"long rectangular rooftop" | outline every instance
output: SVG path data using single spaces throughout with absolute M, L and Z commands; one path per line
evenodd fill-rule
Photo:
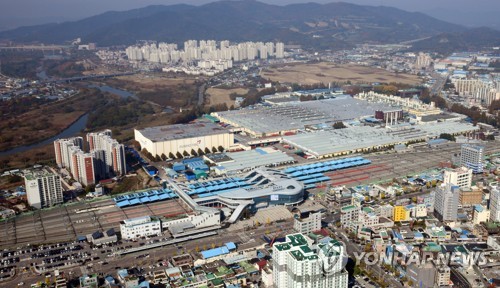
M 306 125 L 313 125 L 323 123 L 328 123 L 332 124 L 339 121 L 344 121 L 351 120 L 366 116 L 373 116 L 377 110 L 388 111 L 392 111 L 402 109 L 398 106 L 394 106 L 384 103 L 374 103 L 353 98 L 348 95 L 343 95 L 336 98 L 312 101 L 289 103 L 272 107 L 260 106 L 255 108 L 221 112 L 216 113 L 222 120 L 239 127 L 244 127 L 252 130 L 258 133 L 273 133 L 283 131 L 301 129 Z
M 178 124 L 161 126 L 151 127 L 146 128 L 138 130 L 143 136 L 149 139 L 154 142 L 166 141 L 171 140 L 186 138 L 207 136 L 212 135 L 224 134 L 229 133 L 229 131 L 217 125 L 210 122 L 196 122 L 198 123 L 186 124 Z
M 284 141 L 289 144 L 309 152 L 314 155 L 319 156 L 354 150 L 393 144 L 405 143 L 414 140 L 423 140 L 431 138 L 439 137 L 441 133 L 459 134 L 480 129 L 468 123 L 455 121 L 446 121 L 431 124 L 417 125 L 409 126 L 401 130 L 391 130 L 383 128 L 373 127 L 367 126 L 351 127 L 343 129 L 323 131 L 312 133 L 306 133 L 289 136 L 284 136 Z

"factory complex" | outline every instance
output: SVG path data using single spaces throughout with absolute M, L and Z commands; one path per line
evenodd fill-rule
M 325 124 L 330 126 L 339 121 L 349 121 L 362 118 L 374 117 L 376 111 L 390 112 L 395 111 L 402 111 L 401 107 L 385 103 L 370 102 L 356 99 L 348 95 L 341 95 L 334 98 L 301 102 L 293 101 L 276 104 L 268 104 L 247 109 L 219 112 L 213 113 L 220 121 L 241 129 L 241 131 L 253 137 L 266 137 L 292 134 L 309 127 L 313 128 Z
M 217 175 L 225 175 L 246 172 L 261 166 L 271 167 L 293 163 L 294 159 L 289 153 L 262 146 L 278 143 L 282 143 L 313 158 L 323 158 L 388 149 L 401 144 L 406 145 L 438 138 L 444 133 L 455 135 L 472 133 L 480 129 L 465 121 L 465 115 L 443 112 L 432 103 L 426 104 L 417 99 L 383 95 L 372 92 L 359 94 L 354 97 L 334 91 L 327 93 L 323 90 L 316 93 L 316 100 L 302 101 L 294 93 L 279 93 L 263 97 L 264 103 L 236 110 L 216 112 L 195 123 L 153 127 L 135 131 L 135 139 L 145 148 L 155 156 L 164 154 L 169 158 L 189 157 L 218 152 L 223 148 L 226 153 L 219 159 L 209 159 L 214 156 L 205 155 L 204 160 L 215 164 L 209 169 Z M 300 95 L 306 95 L 306 91 L 301 91 Z

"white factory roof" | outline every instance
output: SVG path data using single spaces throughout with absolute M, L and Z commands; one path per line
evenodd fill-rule
M 268 165 L 294 161 L 294 159 L 286 154 L 282 152 L 274 150 L 265 149 L 257 148 L 258 149 L 246 151 L 226 153 L 226 155 L 233 159 L 234 161 L 222 164 L 227 173 L 259 167 Z
M 196 122 L 198 123 L 186 124 L 180 124 L 150 127 L 139 130 L 136 130 L 139 132 L 145 137 L 149 139 L 154 142 L 166 141 L 171 140 L 187 138 L 198 137 L 221 134 L 229 133 L 229 131 L 217 125 L 210 122 Z
M 373 116 L 377 110 L 388 111 L 393 111 L 402 108 L 384 103 L 373 103 L 366 101 L 353 98 L 348 95 L 343 95 L 335 98 L 321 100 L 301 102 L 293 102 L 277 106 L 259 106 L 252 109 L 248 109 L 220 112 L 217 113 L 221 120 L 230 122 L 239 127 L 244 127 L 259 133 L 270 133 L 301 129 L 306 125 L 310 125 L 324 123 L 334 123 L 340 121 L 345 121 L 355 119 L 366 116 Z
M 323 131 L 311 133 L 306 133 L 289 136 L 284 137 L 285 142 L 311 153 L 316 156 L 320 156 L 376 146 L 403 143 L 408 141 L 438 137 L 443 133 L 449 133 L 453 134 L 477 130 L 480 129 L 468 123 L 453 121 L 435 123 L 422 125 L 403 126 L 401 130 L 394 129 L 394 130 L 377 127 L 363 126 L 356 127 L 356 126 L 343 129 Z

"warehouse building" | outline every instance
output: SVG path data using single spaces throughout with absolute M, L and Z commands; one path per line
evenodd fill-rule
M 234 135 L 228 130 L 224 129 L 217 125 L 210 122 L 198 123 L 189 124 L 181 124 L 151 127 L 139 130 L 134 129 L 135 140 L 139 142 L 142 148 L 144 148 L 155 156 L 164 154 L 170 158 L 177 157 L 177 152 L 185 156 L 185 152 L 191 155 L 192 150 L 197 152 L 200 148 L 204 153 L 206 149 L 212 150 L 221 147 L 228 150 L 234 143 Z
M 459 135 L 479 130 L 479 128 L 468 123 L 457 121 L 447 121 L 425 125 L 417 125 L 401 124 L 387 128 L 364 126 L 355 126 L 343 129 L 322 131 L 311 133 L 303 133 L 291 136 L 287 136 L 283 137 L 283 142 L 319 158 L 331 157 L 376 150 L 390 147 L 393 145 L 404 144 L 438 138 L 443 133 L 448 133 L 454 135 Z

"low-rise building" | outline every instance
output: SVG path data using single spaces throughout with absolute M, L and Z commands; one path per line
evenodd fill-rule
M 472 187 L 469 189 L 462 188 L 460 192 L 459 201 L 460 204 L 465 207 L 468 206 L 479 204 L 481 204 L 483 200 L 483 190 L 477 187 Z
M 348 229 L 352 231 L 356 231 L 357 229 L 359 217 L 360 209 L 360 207 L 356 205 L 349 205 L 341 208 L 341 224 L 343 228 Z
M 485 222 L 489 221 L 490 217 L 490 211 L 487 209 L 482 205 L 475 205 L 473 210 L 473 214 L 472 216 L 473 220 L 473 224 L 480 224 L 481 222 Z
M 91 275 L 85 274 L 79 278 L 81 288 L 97 288 L 98 286 L 98 279 L 97 274 L 89 274 Z
M 161 221 L 157 218 L 152 217 L 148 216 L 133 218 L 124 220 L 120 222 L 120 230 L 122 239 L 132 239 L 147 236 L 158 236 L 162 234 L 161 225 Z
M 396 222 L 406 221 L 410 220 L 410 210 L 405 206 L 395 206 L 393 212 L 393 220 Z

